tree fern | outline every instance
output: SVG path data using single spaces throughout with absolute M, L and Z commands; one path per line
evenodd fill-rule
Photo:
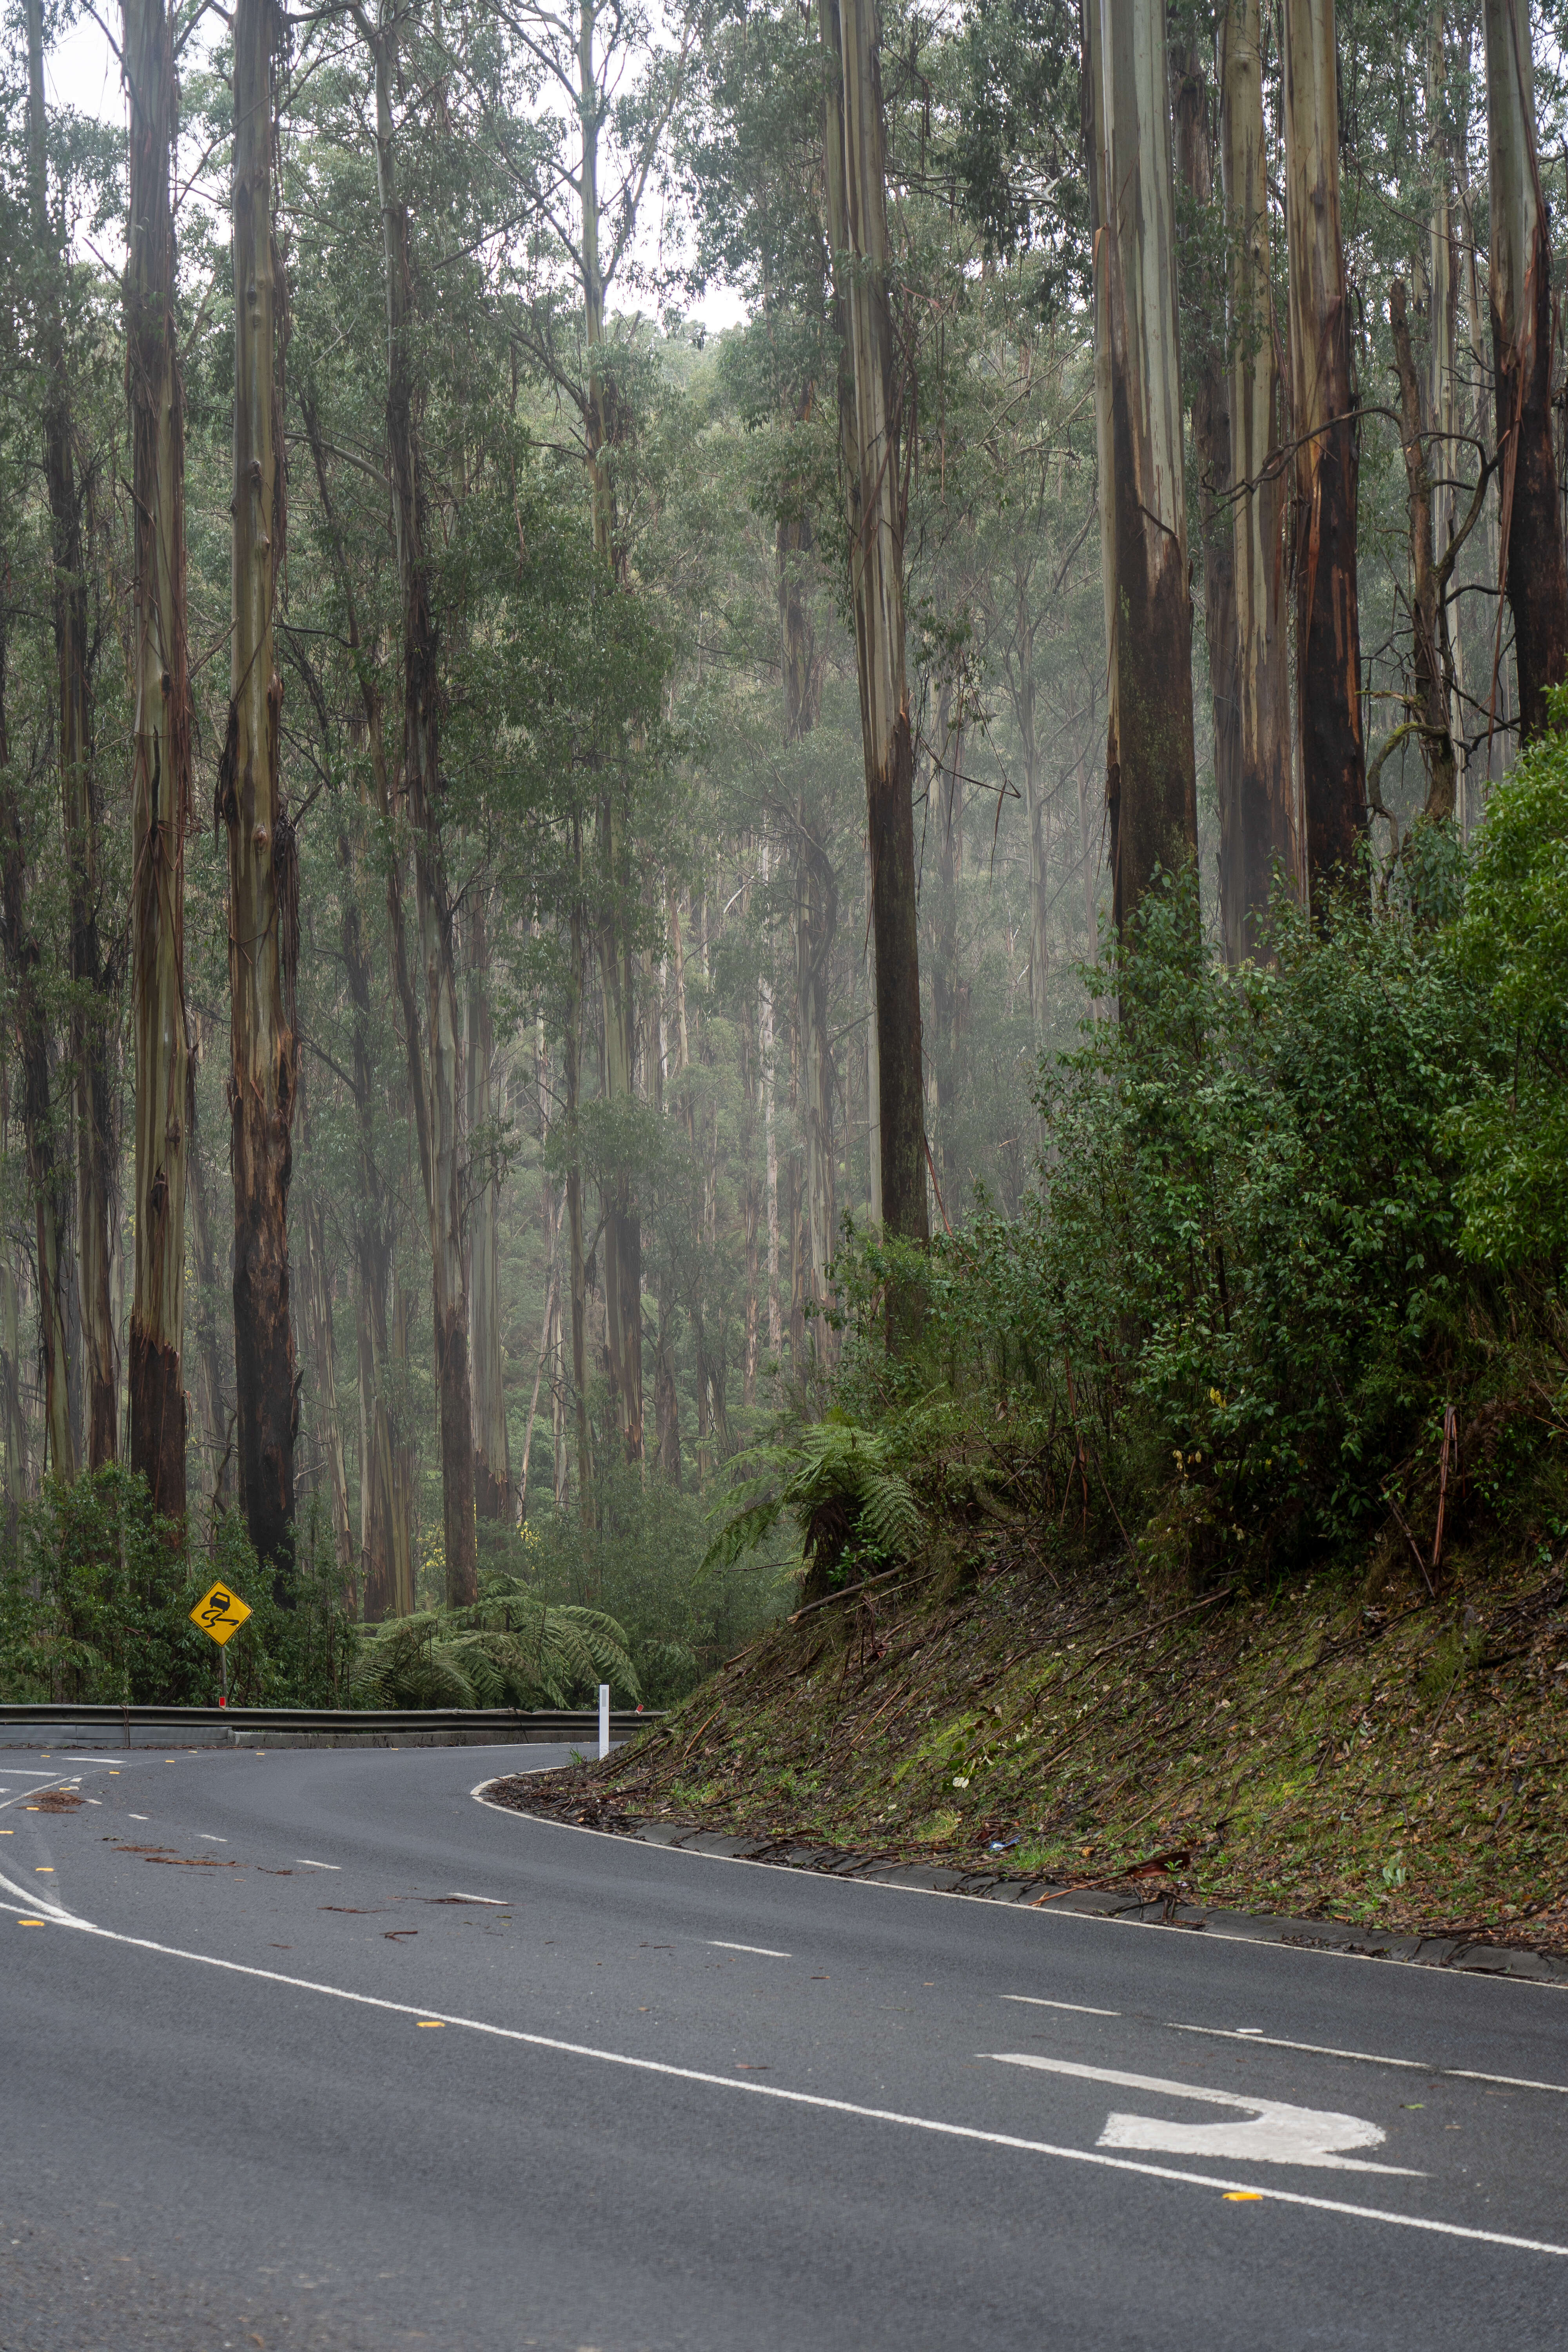
M 465 1608 L 427 1611 L 366 1631 L 354 1667 L 353 1685 L 356 1704 L 405 1708 L 570 1706 L 605 1681 L 632 1701 L 639 1696 L 638 1682 L 620 1624 L 604 1613 L 580 1606 L 551 1606 L 517 1579 L 487 1577 L 479 1601 Z

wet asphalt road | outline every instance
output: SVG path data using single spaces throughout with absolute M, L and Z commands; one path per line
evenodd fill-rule
M 489 1808 L 470 1792 L 494 1773 L 560 1760 L 549 1749 L 15 1754 L 0 1769 L 0 2352 L 237 2352 L 262 2347 L 818 2352 L 1352 2347 L 1559 2352 L 1568 2342 L 1568 1992 L 773 1871 L 580 1832 Z M 33 1810 L 57 1777 L 82 1796 L 74 1811 Z

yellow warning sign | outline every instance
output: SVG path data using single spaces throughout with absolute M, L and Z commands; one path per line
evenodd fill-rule
M 221 1647 L 252 1613 L 251 1608 L 222 1583 L 216 1583 L 189 1613 L 192 1621 L 200 1626 Z

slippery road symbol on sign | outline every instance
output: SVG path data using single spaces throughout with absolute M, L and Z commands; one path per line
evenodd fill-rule
M 203 1629 L 221 1648 L 252 1614 L 251 1608 L 222 1583 L 215 1583 L 189 1613 L 191 1620 Z
M 1371 2121 L 1341 2112 L 1313 2110 L 1257 2095 L 1087 2065 L 1030 2053 L 991 2053 L 998 2062 L 1149 2094 L 1245 2111 L 1246 2120 L 1194 2124 L 1148 2116 L 1111 2112 L 1096 2145 L 1100 2147 L 1163 2152 L 1226 2160 L 1242 2159 L 1420 2178 L 1411 2168 L 1376 2163 L 1342 2153 L 1347 2150 L 1383 2144 L 1385 2132 Z

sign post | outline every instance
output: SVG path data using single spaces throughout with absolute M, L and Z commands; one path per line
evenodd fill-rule
M 220 1706 L 226 1707 L 228 1693 L 226 1664 L 226 1643 L 253 1612 L 248 1605 L 224 1584 L 216 1582 L 189 1612 L 191 1620 L 202 1628 L 219 1647 L 222 1692 Z

